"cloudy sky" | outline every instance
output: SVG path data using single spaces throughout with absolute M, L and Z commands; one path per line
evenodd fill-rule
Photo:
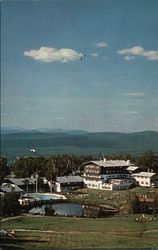
M 116 131 L 127 132 L 149 130 L 158 130 L 158 17 L 157 13 L 158 7 L 158 0 L 81 0 L 39 1 L 2 1 L 2 18 L 2 31 L 1 36 L 2 42 L 1 69 L 1 126 L 18 126 L 26 128 L 50 128 L 83 129 L 90 131 Z

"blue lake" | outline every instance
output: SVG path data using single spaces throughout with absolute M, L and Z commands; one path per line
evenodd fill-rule
M 62 203 L 51 204 L 45 205 L 46 204 L 39 206 L 35 207 L 29 211 L 29 213 L 34 214 L 38 214 L 45 215 L 45 210 L 46 206 L 47 206 L 51 207 L 54 211 L 54 215 L 57 216 L 63 216 L 74 217 L 72 216 L 79 217 L 93 217 L 97 218 L 98 217 L 102 217 L 113 216 L 116 212 L 117 211 L 106 209 L 106 208 L 89 205 L 83 205 L 75 203 L 66 202 L 62 202 Z

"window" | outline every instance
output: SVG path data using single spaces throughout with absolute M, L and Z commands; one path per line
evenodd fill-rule
M 144 184 L 143 180 L 141 183 L 142 184 Z

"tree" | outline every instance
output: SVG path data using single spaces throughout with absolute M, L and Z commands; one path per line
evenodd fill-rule
M 152 206 L 152 211 L 154 215 L 158 214 L 158 198 L 156 194 L 156 192 L 153 196 L 154 200 Z
M 158 158 L 155 154 L 154 156 L 153 152 L 150 150 L 145 153 L 144 154 L 144 155 L 138 158 L 137 162 L 138 166 L 140 166 L 144 171 L 148 171 L 149 169 L 149 171 L 153 170 L 154 172 L 158 173 Z
M 51 204 L 47 205 L 46 204 L 45 211 L 45 215 L 48 216 L 53 216 L 55 212 L 55 210 L 53 209 Z
M 18 215 L 20 212 L 20 206 L 18 201 L 18 197 L 16 193 L 10 192 L 12 193 L 5 193 L 3 197 L 1 199 L 1 215 L 3 216 L 7 216 Z
M 137 193 L 132 193 L 131 195 L 130 193 L 130 198 L 131 208 L 134 214 L 135 213 L 139 213 L 139 200 L 137 195 L 135 194 Z
M 29 179 L 27 178 L 25 178 L 23 182 L 24 182 L 26 192 L 28 193 L 28 191 Z
M 34 158 L 32 157 L 21 157 L 17 159 L 16 160 L 13 165 L 13 169 L 14 173 L 16 176 L 16 177 L 21 178 L 30 177 L 34 172 L 33 165 L 34 167 Z
M 0 186 L 4 180 L 4 178 L 8 173 L 9 175 L 10 170 L 9 172 L 9 168 L 7 164 L 7 159 L 3 157 L 1 157 L 0 160 Z
M 40 192 L 43 185 L 43 181 L 41 177 L 39 175 L 37 178 L 37 184 L 38 190 L 36 190 Z

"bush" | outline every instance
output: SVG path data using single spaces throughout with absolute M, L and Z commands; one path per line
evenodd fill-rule
M 18 201 L 18 197 L 16 193 L 10 192 L 12 193 L 5 193 L 3 197 L 1 199 L 1 215 L 4 216 L 12 216 L 20 214 L 20 206 Z

